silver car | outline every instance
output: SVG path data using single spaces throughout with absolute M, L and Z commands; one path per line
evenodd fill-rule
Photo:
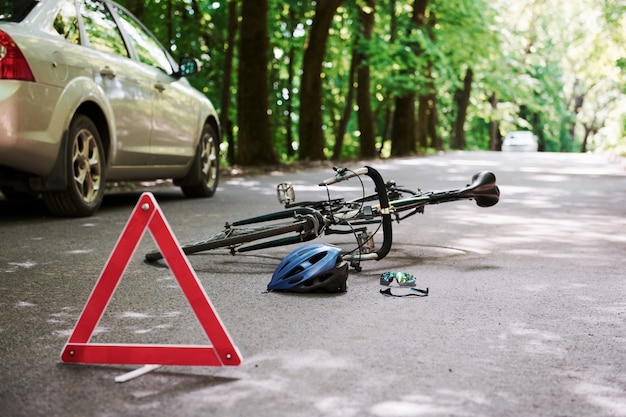
M 139 21 L 120 5 L 108 0 L 0 0 L 0 189 L 7 199 L 42 195 L 48 209 L 58 216 L 90 216 L 101 206 L 106 181 L 173 179 L 187 197 L 210 197 L 216 192 L 219 172 L 219 122 L 213 104 L 184 78 L 198 71 L 197 61 L 189 57 L 176 63 L 167 51 Z
M 503 140 L 501 150 L 504 152 L 538 152 L 538 138 L 530 131 L 515 131 L 507 134 Z

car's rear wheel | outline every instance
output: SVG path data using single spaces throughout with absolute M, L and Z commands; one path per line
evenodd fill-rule
M 99 133 L 94 123 L 85 115 L 77 114 L 71 122 L 69 130 L 66 164 L 65 169 L 68 183 L 66 189 L 59 191 L 51 191 L 43 194 L 44 200 L 48 208 L 54 215 L 72 217 L 81 217 L 93 215 L 99 208 L 102 202 L 105 188 L 104 181 L 105 153 Z
M 219 179 L 219 149 L 218 136 L 215 130 L 210 124 L 206 124 L 203 129 L 196 153 L 194 161 L 187 177 L 180 182 L 181 188 L 185 196 L 195 198 L 213 196 L 217 188 Z

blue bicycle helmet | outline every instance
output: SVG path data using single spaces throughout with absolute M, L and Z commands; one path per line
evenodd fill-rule
M 268 286 L 268 290 L 300 292 L 343 292 L 347 291 L 348 263 L 341 258 L 341 249 L 335 246 L 327 244 L 308 244 L 293 251 L 283 259 L 277 267 Z

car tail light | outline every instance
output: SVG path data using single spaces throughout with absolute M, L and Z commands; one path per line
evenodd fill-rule
M 29 65 L 24 56 L 19 48 L 10 36 L 4 32 L 0 30 L 0 79 L 9 79 L 30 81 L 34 82 L 35 79 Z

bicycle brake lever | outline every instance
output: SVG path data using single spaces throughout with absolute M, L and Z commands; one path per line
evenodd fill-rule
M 366 174 L 368 171 L 364 168 L 360 168 L 354 171 L 350 170 L 346 168 L 333 167 L 333 170 L 338 173 L 334 177 L 327 179 L 317 185 L 322 186 L 326 186 L 347 180 L 355 176 Z
M 345 173 L 349 170 L 346 168 L 340 168 L 336 166 L 335 166 L 331 169 L 337 173 L 333 178 L 329 178 L 318 184 L 320 186 L 325 186 L 339 182 L 345 180 Z

